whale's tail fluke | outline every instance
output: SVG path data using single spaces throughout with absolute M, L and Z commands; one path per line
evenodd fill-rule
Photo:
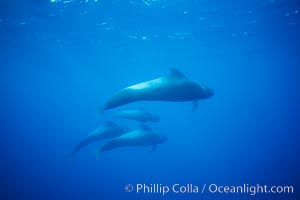
M 99 118 L 103 115 L 105 108 L 103 105 L 102 107 L 98 107 L 96 110 L 96 114 L 97 112 L 96 117 L 97 118 Z

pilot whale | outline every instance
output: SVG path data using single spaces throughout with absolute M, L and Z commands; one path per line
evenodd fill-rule
M 156 145 L 159 144 L 163 143 L 167 141 L 167 137 L 165 135 L 156 132 L 149 127 L 145 125 L 141 125 L 138 129 L 124 134 L 120 136 L 113 139 L 107 143 L 101 148 L 99 153 L 105 151 L 111 150 L 116 148 L 125 147 L 148 146 L 153 146 L 152 151 L 156 150 Z
M 129 131 L 130 130 L 125 127 L 122 127 L 114 123 L 115 122 L 108 121 L 102 126 L 94 130 L 78 143 L 72 151 L 70 156 L 74 156 L 74 154 L 84 147 L 96 141 L 98 141 L 104 139 L 108 139 L 112 138 L 117 137 Z
M 195 81 L 187 78 L 185 75 L 178 70 L 170 67 L 171 74 L 167 76 L 162 77 L 130 86 L 122 89 L 108 99 L 106 103 L 102 107 L 98 109 L 98 117 L 102 114 L 104 110 L 115 108 L 123 105 L 139 101 L 165 101 L 174 102 L 193 101 L 193 111 L 198 107 L 198 100 L 210 98 L 214 95 L 214 90 L 201 83 Z
M 127 110 L 121 111 L 115 114 L 114 117 L 118 118 L 122 118 L 134 120 L 139 121 L 143 123 L 150 122 L 158 122 L 160 121 L 160 117 L 156 114 L 150 112 L 141 107 L 139 109 L 131 110 Z

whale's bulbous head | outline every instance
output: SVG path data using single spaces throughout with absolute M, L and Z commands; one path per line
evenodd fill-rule
M 200 82 L 195 81 L 191 81 L 193 82 L 190 82 L 189 86 L 190 87 L 186 89 L 188 90 L 189 89 L 189 91 L 191 95 L 191 100 L 195 100 L 211 98 L 214 94 L 215 93 L 213 89 L 208 87 L 204 84 Z
M 214 89 L 210 88 L 207 88 L 206 92 L 207 98 L 212 98 L 210 97 L 214 96 L 215 92 Z

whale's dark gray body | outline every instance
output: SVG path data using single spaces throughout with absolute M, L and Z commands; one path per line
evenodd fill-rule
M 103 126 L 98 128 L 93 131 L 78 143 L 75 147 L 71 153 L 71 157 L 72 156 L 81 149 L 94 142 L 97 141 L 104 139 L 108 139 L 112 138 L 117 137 L 129 131 L 130 130 L 125 127 L 121 127 L 114 123 L 109 121 Z
M 159 122 L 160 120 L 159 116 L 146 110 L 142 108 L 138 108 L 140 109 L 133 110 L 129 110 L 121 111 L 115 114 L 114 117 L 118 118 L 122 118 L 134 120 L 139 121 L 143 123 L 150 122 Z
M 179 71 L 171 68 L 171 74 L 167 76 L 162 77 L 152 80 L 127 87 L 121 90 L 107 100 L 107 101 L 101 109 L 100 113 L 105 110 L 110 109 L 130 103 L 141 101 L 166 101 L 173 102 L 194 101 L 194 109 L 199 105 L 195 102 L 198 100 L 210 98 L 214 95 L 214 90 L 213 90 L 205 85 L 197 82 L 193 80 L 189 79 L 183 74 Z
M 146 125 L 142 125 L 139 129 L 129 132 L 118 137 L 113 139 L 104 145 L 100 150 L 101 151 L 106 151 L 117 148 L 124 147 L 149 146 L 153 146 L 153 150 L 155 149 L 157 144 L 165 143 L 164 142 L 168 139 L 165 135 L 158 133 L 154 131 Z

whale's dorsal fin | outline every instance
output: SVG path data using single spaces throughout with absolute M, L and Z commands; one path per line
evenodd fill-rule
M 178 77 L 183 78 L 187 77 L 183 74 L 183 73 L 178 70 L 174 68 L 170 68 L 171 73 L 170 76 Z

